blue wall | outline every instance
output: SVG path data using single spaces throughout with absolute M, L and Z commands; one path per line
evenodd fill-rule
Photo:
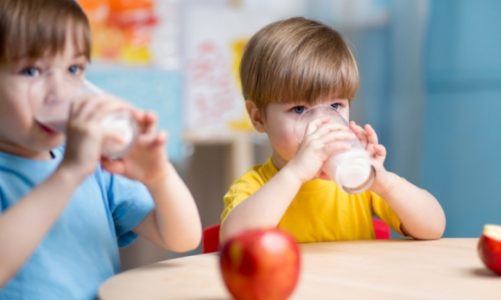
M 423 152 L 423 184 L 435 194 L 444 207 L 447 217 L 446 236 L 479 236 L 485 223 L 501 223 L 501 30 L 501 2 L 496 0 L 477 1 L 461 0 L 431 1 L 431 12 L 426 44 L 426 81 L 425 124 Z

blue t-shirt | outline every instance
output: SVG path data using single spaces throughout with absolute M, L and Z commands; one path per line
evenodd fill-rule
M 61 215 L 31 256 L 17 273 L 0 291 L 0 299 L 91 299 L 96 297 L 98 287 L 108 278 L 120 271 L 119 251 L 118 247 L 130 244 L 137 236 L 132 230 L 144 219 L 154 206 L 151 196 L 143 185 L 120 176 L 111 174 L 98 167 L 94 173 L 86 178 L 74 193 Z M 63 157 L 63 149 L 53 150 L 54 159 L 46 161 L 31 160 L 0 152 L 0 213 L 5 211 L 53 173 Z

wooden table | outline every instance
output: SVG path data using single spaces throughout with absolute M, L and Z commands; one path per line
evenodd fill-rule
M 302 245 L 302 270 L 299 283 L 291 299 L 461 299 L 501 299 L 501 277 L 496 276 L 485 268 L 478 257 L 476 247 L 478 239 L 444 239 L 436 241 L 422 241 L 398 240 L 338 242 L 306 244 Z M 105 300 L 121 299 L 229 299 L 218 269 L 218 254 L 205 254 L 168 260 L 119 274 L 111 278 L 102 285 L 99 291 L 99 297 Z

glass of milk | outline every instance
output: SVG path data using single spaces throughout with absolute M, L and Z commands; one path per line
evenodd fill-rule
M 139 127 L 136 121 L 128 111 L 118 110 L 111 113 L 103 118 L 101 125 L 104 135 L 102 147 L 102 155 L 110 159 L 116 159 L 126 155 L 137 138 L 139 131 Z M 66 132 L 66 126 L 69 116 L 69 111 L 72 100 L 81 97 L 88 95 L 101 95 L 107 93 L 90 82 L 85 79 L 83 86 L 79 86 L 77 95 L 74 96 L 75 84 L 67 84 L 68 91 L 60 91 L 57 97 L 68 99 L 52 99 L 43 105 L 36 111 L 35 116 L 36 120 L 42 124 L 55 132 L 62 133 Z
M 351 148 L 343 152 L 334 155 L 327 160 L 323 167 L 323 171 L 343 189 L 346 193 L 354 194 L 362 192 L 371 186 L 375 176 L 375 170 L 372 165 L 372 161 L 368 153 L 363 147 L 358 139 L 350 140 Z M 296 122 L 294 130 L 295 134 L 299 141 L 303 140 L 307 125 L 311 122 L 318 119 L 327 119 L 333 122 L 341 124 L 345 126 L 349 126 L 348 121 L 335 109 L 330 106 L 317 106 L 306 111 L 300 116 Z

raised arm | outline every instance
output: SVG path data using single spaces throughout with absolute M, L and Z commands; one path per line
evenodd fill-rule
M 164 177 L 159 178 L 158 181 L 150 182 L 146 184 L 155 202 L 155 209 L 147 216 L 143 222 L 134 229 L 138 234 L 171 251 L 182 252 L 192 250 L 199 245 L 201 238 L 201 223 L 198 211 L 194 200 L 190 192 L 171 164 L 169 163 Z
M 373 190 L 386 200 L 399 217 L 402 223 L 403 231 L 414 238 L 424 240 L 441 238 L 444 232 L 446 220 L 444 212 L 441 206 L 435 197 L 427 191 L 416 186 L 405 179 L 393 173 L 387 171 L 376 175 L 381 177 L 381 183 L 376 187 Z
M 140 181 L 147 187 L 155 202 L 155 209 L 133 231 L 162 247 L 169 250 L 180 252 L 191 250 L 197 247 L 201 239 L 201 222 L 195 202 L 190 192 L 168 159 L 165 151 L 166 135 L 156 130 L 157 118 L 153 113 L 135 112 L 135 116 L 140 124 L 141 132 L 136 143 L 127 156 L 120 160 L 114 161 L 102 161 L 103 166 L 110 171 Z
M 425 190 L 420 188 L 401 177 L 385 169 L 383 163 L 386 157 L 386 151 L 385 147 L 379 144 L 377 134 L 370 125 L 365 125 L 363 128 L 351 121 L 350 126 L 364 144 L 368 152 L 372 155 L 376 172 L 376 178 L 371 189 L 386 200 L 399 217 L 402 223 L 403 231 L 414 238 L 419 239 L 440 239 L 445 229 L 445 215 L 441 206 L 435 197 L 430 193 Z

